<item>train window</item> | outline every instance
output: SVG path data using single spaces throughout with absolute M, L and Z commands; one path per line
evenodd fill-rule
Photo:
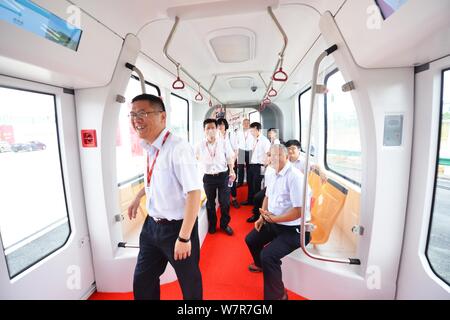
M 450 209 L 450 136 L 450 70 L 443 71 L 441 118 L 439 141 L 439 150 L 437 160 L 436 176 L 432 214 L 428 239 L 426 255 L 435 274 L 450 286 Z
M 10 88 L 0 87 L 0 194 L 2 195 L 0 203 L 0 233 L 10 278 L 16 276 L 62 247 L 66 242 L 71 232 L 68 214 L 60 154 L 55 96 L 50 94 L 33 92 Z
M 308 88 L 299 95 L 299 106 L 300 128 L 300 133 L 301 151 L 305 153 L 306 147 L 306 140 L 308 127 L 307 127 L 310 115 L 311 92 L 311 87 Z M 312 143 L 313 139 L 311 139 Z
M 168 116 L 169 116 L 170 130 L 176 135 L 189 141 L 189 101 L 177 95 L 172 93 L 170 99 L 171 107 L 171 111 Z
M 361 180 L 361 147 L 359 126 L 356 111 L 350 93 L 346 93 L 342 91 L 342 87 L 345 83 L 344 79 L 341 73 L 337 69 L 326 76 L 325 81 L 328 91 L 325 97 L 325 165 L 327 169 L 360 186 Z
M 145 164 L 144 153 L 142 148 L 139 143 L 139 139 L 131 125 L 128 115 L 131 109 L 131 101 L 136 96 L 142 94 L 141 84 L 138 77 L 132 76 L 127 87 L 125 94 L 126 102 L 120 110 L 119 121 L 116 138 L 116 147 L 117 179 L 119 186 L 126 184 L 140 178 L 142 178 Z M 156 85 L 146 82 L 146 92 L 160 97 L 160 90 Z
M 255 112 L 250 112 L 248 116 L 249 117 L 250 123 L 256 122 L 261 123 L 261 115 L 259 111 L 253 111 Z

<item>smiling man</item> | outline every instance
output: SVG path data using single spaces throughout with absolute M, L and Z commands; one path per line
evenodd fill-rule
M 142 140 L 142 145 L 147 153 L 146 161 L 145 186 L 139 193 L 128 209 L 129 219 L 135 219 L 141 198 L 146 195 L 147 199 L 146 206 L 148 214 L 141 231 L 140 240 L 140 249 L 135 270 L 133 287 L 135 299 L 160 299 L 160 277 L 164 271 L 168 262 L 174 267 L 180 284 L 184 299 L 202 299 L 202 281 L 199 265 L 200 246 L 198 232 L 197 217 L 200 206 L 201 181 L 198 172 L 197 164 L 192 147 L 182 139 L 170 133 L 166 127 L 166 113 L 164 103 L 160 98 L 153 95 L 145 94 L 135 97 L 132 101 L 132 110 L 129 115 L 132 125 Z

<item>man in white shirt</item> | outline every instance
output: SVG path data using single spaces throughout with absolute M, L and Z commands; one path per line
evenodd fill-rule
M 253 205 L 254 195 L 261 190 L 261 186 L 262 180 L 264 176 L 264 166 L 267 160 L 267 153 L 270 149 L 271 144 L 269 140 L 261 133 L 261 123 L 255 122 L 250 125 L 250 130 L 253 137 L 253 143 L 250 156 L 250 160 L 249 171 L 247 176 L 248 180 L 248 196 L 247 201 L 240 204 L 245 205 Z
M 272 145 L 275 144 L 280 144 L 280 140 L 278 138 L 278 134 L 277 129 L 273 128 L 270 128 L 267 132 L 268 138 Z
M 244 181 L 244 168 L 245 166 L 245 171 L 247 175 L 247 185 L 248 183 L 248 179 L 250 159 L 250 152 L 252 148 L 254 140 L 250 132 L 250 119 L 244 119 L 242 123 L 243 129 L 238 131 L 236 137 L 238 150 L 236 150 L 238 157 L 237 161 L 238 163 L 238 182 L 237 187 L 243 185 Z
M 217 219 L 216 212 L 216 195 L 218 194 L 220 208 L 221 212 L 220 227 L 225 233 L 231 236 L 233 231 L 229 224 L 231 219 L 229 214 L 230 206 L 230 188 L 228 184 L 231 180 L 233 183 L 236 177 L 233 168 L 235 155 L 229 143 L 224 143 L 223 139 L 218 139 L 217 130 L 217 121 L 214 119 L 206 119 L 203 124 L 206 139 L 197 145 L 195 151 L 196 157 L 203 165 L 205 174 L 203 178 L 204 188 L 207 198 L 206 206 L 207 210 L 209 225 L 208 233 L 213 234 L 216 232 Z
M 285 144 L 288 150 L 289 156 L 289 160 L 293 165 L 295 167 L 301 171 L 304 175 L 305 163 L 305 161 L 301 154 L 301 143 L 297 140 L 290 140 L 285 143 Z M 327 179 L 326 175 L 321 171 L 319 166 L 314 164 L 309 165 L 310 169 L 310 170 L 314 170 L 320 177 L 322 181 L 322 183 L 326 183 Z
M 229 126 L 228 121 L 224 118 L 218 118 L 217 122 L 219 134 L 218 133 L 219 138 L 223 140 L 224 143 L 228 143 L 233 151 L 235 152 L 235 159 L 233 167 L 236 173 L 237 167 L 237 155 L 235 151 L 238 149 L 234 132 L 229 131 Z M 232 204 L 234 208 L 238 209 L 241 207 L 237 201 L 237 183 L 236 179 L 230 189 L 232 200 L 231 204 Z
M 166 128 L 166 122 L 167 116 L 162 99 L 153 95 L 143 94 L 132 99 L 132 109 L 130 113 L 131 124 L 137 133 L 147 154 L 147 162 L 144 182 L 145 186 L 138 194 L 128 209 L 128 215 L 130 219 L 135 219 L 142 196 L 146 195 L 147 199 L 146 205 L 148 213 L 140 234 L 140 249 L 134 274 L 133 289 L 135 299 L 160 299 L 160 277 L 164 271 L 168 262 L 174 267 L 180 284 L 184 299 L 191 300 L 202 300 L 202 279 L 199 267 L 200 248 L 197 221 L 197 217 L 200 205 L 201 183 L 198 174 L 198 166 L 192 147 L 182 139 L 170 133 Z
M 266 195 L 261 210 L 261 216 L 255 223 L 255 228 L 246 236 L 246 242 L 254 261 L 249 267 L 250 272 L 263 272 L 264 282 L 264 300 L 287 300 L 287 294 L 282 281 L 281 258 L 300 247 L 300 240 L 301 208 L 303 204 L 302 194 L 303 184 L 303 177 L 301 172 L 288 161 L 288 152 L 284 145 L 279 144 L 271 146 L 271 161 L 276 173 L 267 188 Z M 310 219 L 310 210 L 308 202 L 305 209 L 305 217 L 307 223 Z M 307 245 L 310 238 L 309 231 L 305 236 Z

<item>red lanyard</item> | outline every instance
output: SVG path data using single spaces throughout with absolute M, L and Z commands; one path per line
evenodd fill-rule
M 208 142 L 206 142 L 206 146 L 209 154 L 211 158 L 211 160 L 214 160 L 216 154 L 217 146 L 217 142 L 216 140 L 214 150 L 212 154 L 208 145 Z
M 153 172 L 154 167 L 157 159 L 159 155 L 160 150 L 159 149 L 156 153 L 155 157 L 151 166 L 150 168 L 149 165 L 149 156 L 147 153 L 147 187 L 150 187 L 150 184 Z M 161 148 L 162 148 L 167 140 L 170 134 L 170 133 L 168 130 L 163 139 L 163 140 Z

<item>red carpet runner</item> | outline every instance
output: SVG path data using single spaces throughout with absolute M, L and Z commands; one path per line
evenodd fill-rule
M 253 227 L 253 224 L 247 223 L 246 219 L 251 216 L 251 206 L 241 206 L 240 210 L 231 207 L 231 220 L 230 225 L 234 231 L 234 235 L 230 237 L 219 229 L 214 235 L 207 234 L 201 250 L 200 267 L 202 272 L 204 300 L 263 300 L 263 277 L 261 273 L 252 273 L 248 271 L 247 266 L 252 262 L 252 258 L 245 243 L 245 237 Z M 182 294 L 178 282 L 177 281 L 161 286 L 161 300 L 182 300 Z M 92 300 L 126 300 L 133 299 L 133 293 L 102 293 L 96 292 L 89 298 Z M 238 199 L 240 202 L 246 200 L 247 188 L 238 188 Z M 289 300 L 303 300 L 304 298 L 288 291 Z M 218 211 L 218 221 L 220 218 L 220 208 Z

